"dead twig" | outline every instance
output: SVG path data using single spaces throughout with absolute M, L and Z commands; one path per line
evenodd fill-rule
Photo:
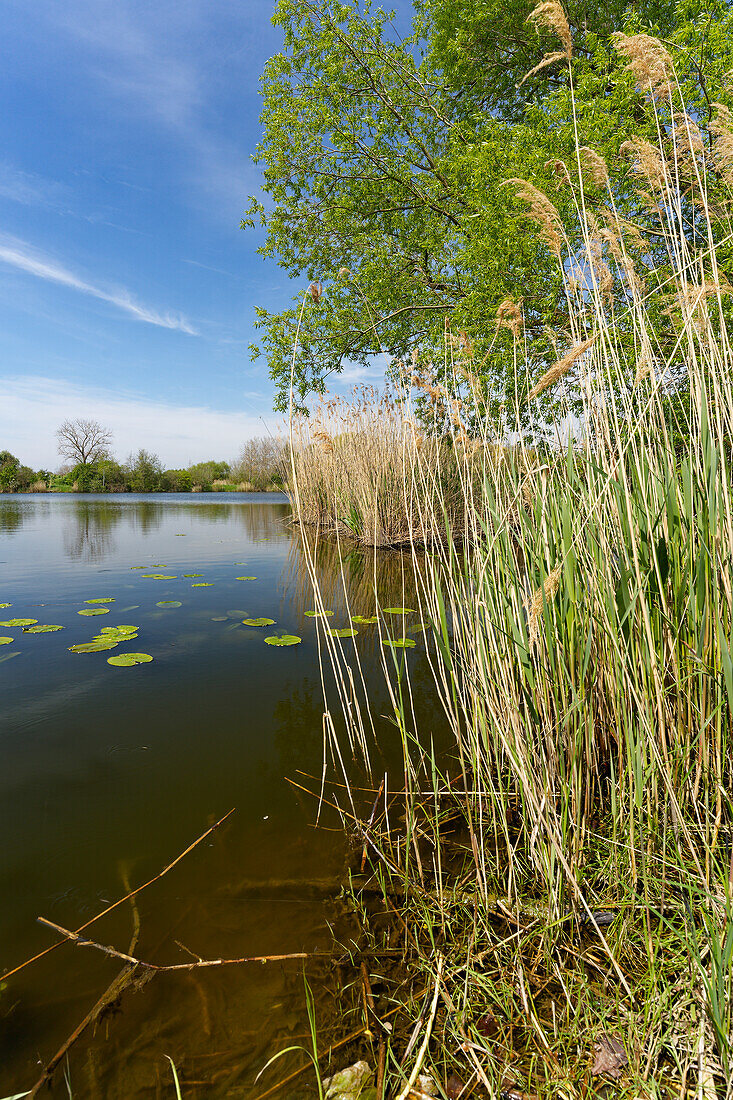
M 176 866 L 181 860 L 225 822 L 235 810 L 233 808 L 201 835 L 160 872 L 151 879 L 122 897 L 75 930 L 74 934 L 78 935 L 97 921 L 160 879 Z M 27 960 L 2 976 L 4 981 L 16 974 L 27 966 L 55 950 L 68 941 L 68 937 L 55 943 Z
M 39 922 L 53 929 L 78 946 L 94 948 L 111 957 L 117 958 L 133 966 L 156 973 L 176 971 L 184 971 L 253 962 L 266 963 L 297 959 L 306 959 L 310 957 L 308 953 L 300 952 L 262 956 L 243 957 L 231 959 L 202 959 L 187 963 L 160 965 L 149 962 L 119 951 L 114 948 L 84 937 L 40 916 Z

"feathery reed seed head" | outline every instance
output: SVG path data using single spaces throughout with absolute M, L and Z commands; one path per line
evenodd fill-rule
M 669 96 L 671 92 L 671 77 L 673 69 L 672 58 L 658 38 L 644 34 L 628 36 L 619 31 L 612 35 L 612 42 L 617 51 L 627 59 L 627 66 L 633 75 L 640 90 L 650 90 L 653 97 Z
M 595 341 L 597 337 L 593 336 L 579 344 L 575 345 L 544 374 L 529 393 L 527 398 L 531 400 L 552 386 L 569 371 L 572 366 L 579 360 Z
M 566 15 L 561 5 L 555 0 L 546 0 L 537 5 L 530 14 L 527 19 L 535 24 L 538 29 L 543 29 L 555 34 L 562 44 L 563 50 L 559 56 L 564 56 L 569 60 L 572 55 L 572 35 Z

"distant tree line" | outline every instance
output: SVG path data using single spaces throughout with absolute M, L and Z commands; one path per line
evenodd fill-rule
M 265 437 L 248 440 L 234 461 L 203 461 L 178 469 L 164 469 L 159 456 L 142 448 L 121 463 L 111 454 L 112 432 L 93 420 L 79 418 L 65 421 L 56 432 L 59 453 L 65 463 L 56 471 L 31 469 L 7 450 L 0 451 L 0 492 L 144 492 L 261 491 L 283 489 L 287 479 L 287 447 L 283 440 Z

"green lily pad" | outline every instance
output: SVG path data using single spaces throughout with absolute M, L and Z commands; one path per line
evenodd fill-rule
M 203 576 L 203 574 L 199 573 L 187 573 L 182 575 L 184 576 L 182 577 L 189 578 L 194 578 Z
M 84 609 L 77 612 L 78 615 L 90 617 L 103 615 L 109 613 L 110 608 L 104 607 L 89 609 Z
M 176 537 L 186 537 L 186 533 L 176 533 Z
M 385 639 L 382 644 L 394 648 L 410 648 L 415 647 L 416 643 L 413 639 L 407 638 L 403 639 L 399 639 L 391 640 Z
M 111 638 L 109 641 L 103 641 L 101 640 L 78 644 L 68 647 L 70 652 L 79 653 L 86 653 L 99 652 L 110 649 L 116 648 L 118 642 Z
M 0 608 L 6 608 L 12 606 L 12 604 L 10 603 L 0 603 Z
M 98 598 L 90 599 L 83 601 L 87 604 L 105 604 L 111 602 L 115 602 L 115 598 L 111 597 L 106 597 L 102 598 Z
M 211 621 L 218 622 L 226 622 L 228 617 L 226 616 L 217 616 L 211 618 Z
M 402 615 L 414 613 L 414 609 L 401 607 L 395 607 L 391 608 L 385 608 L 383 613 L 387 614 Z
M 12 643 L 15 640 L 11 637 L 7 636 L 0 636 L 0 645 L 4 645 Z
M 160 579 L 158 580 L 167 579 L 177 579 L 175 575 L 151 574 L 142 574 L 143 578 L 148 579 Z
M 304 611 L 305 617 L 329 617 L 333 616 L 334 612 L 330 610 L 317 611 L 315 610 Z
M 156 606 L 162 608 L 170 607 L 171 608 L 178 608 L 182 606 L 182 602 L 180 601 L 170 600 L 172 601 L 160 601 L 156 603 Z
M 332 636 L 342 638 L 353 637 L 357 635 L 358 631 L 352 628 L 341 628 L 339 629 L 333 629 L 329 631 Z
M 298 644 L 303 641 L 300 637 L 293 635 L 283 635 L 279 636 L 270 636 L 265 639 L 266 644 L 277 646 L 290 646 Z
M 209 587 L 213 585 L 213 582 L 197 582 L 191 585 L 191 587 Z
M 4 621 L 0 621 L 0 627 L 21 627 L 34 625 L 38 624 L 38 620 L 31 618 L 18 618 Z
M 241 576 L 234 579 L 241 581 L 246 581 L 258 579 L 254 576 Z
M 260 617 L 258 618 L 246 618 L 242 620 L 243 625 L 254 627 L 262 627 L 276 624 L 274 619 L 264 617 Z
M 356 623 L 363 624 L 374 624 L 378 622 L 378 616 L 369 616 L 353 615 L 351 617 L 351 621 Z
M 143 653 L 127 653 L 106 659 L 108 664 L 120 667 L 129 667 L 140 664 L 149 663 L 153 661 L 153 656 Z
M 133 570 L 137 570 L 148 569 L 151 567 L 148 565 L 135 565 L 130 567 L 132 571 Z
M 46 625 L 36 625 L 23 628 L 23 632 L 33 634 L 40 633 L 55 632 L 65 628 L 61 625 L 55 625 L 50 624 Z
M 127 636 L 137 633 L 139 626 L 128 624 L 122 624 L 115 626 L 107 626 L 100 629 L 100 633 L 104 634 L 111 633 Z
M 243 561 L 241 562 L 237 562 L 233 564 L 236 566 L 243 566 L 249 563 Z

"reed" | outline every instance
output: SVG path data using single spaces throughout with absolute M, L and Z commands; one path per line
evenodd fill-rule
M 716 146 L 709 151 L 695 141 L 665 47 L 644 35 L 617 41 L 658 121 L 659 146 L 628 149 L 643 192 L 655 190 L 657 219 L 652 227 L 669 260 L 663 275 L 636 268 L 640 230 L 615 214 L 611 186 L 603 224 L 585 206 L 581 172 L 589 166 L 608 186 L 608 172 L 584 147 L 566 176 L 576 195 L 577 225 L 561 227 L 551 202 L 522 180 L 515 183 L 558 259 L 570 317 L 569 332 L 558 334 L 558 362 L 533 383 L 527 358 L 528 395 L 492 422 L 467 363 L 465 340 L 446 340 L 447 380 L 434 403 L 433 427 L 425 424 L 426 393 L 406 371 L 393 398 L 365 396 L 351 409 L 328 402 L 295 451 L 292 475 L 299 520 L 385 545 L 405 545 L 412 558 L 420 614 L 430 636 L 422 659 L 385 649 L 384 672 L 403 746 L 402 813 L 385 806 L 360 825 L 386 906 L 399 911 L 405 954 L 424 988 L 439 990 L 431 1041 L 421 1054 L 446 1094 L 450 1075 L 482 1095 L 511 1091 L 543 1097 L 592 1095 L 617 1074 L 631 1096 L 695 1095 L 703 1100 L 733 1096 L 733 806 L 731 802 L 733 707 L 733 512 L 732 493 L 733 383 L 728 287 L 720 266 L 731 235 L 731 208 L 711 210 L 705 195 L 710 171 L 730 169 L 731 129 L 721 112 Z M 545 394 L 582 403 L 577 423 L 557 413 L 556 445 L 541 455 L 521 443 L 523 404 Z M 424 692 L 426 664 L 452 739 L 451 761 L 437 759 L 413 707 L 417 671 Z M 353 688 L 343 709 L 354 746 L 364 746 L 370 700 Z M 410 1078 L 411 1057 L 391 1039 L 386 1074 L 396 1095 Z M 517 362 L 527 353 L 516 312 L 501 304 L 499 322 L 513 331 Z M 341 647 L 328 649 L 342 682 L 359 683 Z M 684 220 L 688 202 L 698 217 L 698 236 L 692 244 Z M 369 936 L 376 951 L 389 937 L 372 927 Z M 514 430 L 520 443 L 501 446 Z

